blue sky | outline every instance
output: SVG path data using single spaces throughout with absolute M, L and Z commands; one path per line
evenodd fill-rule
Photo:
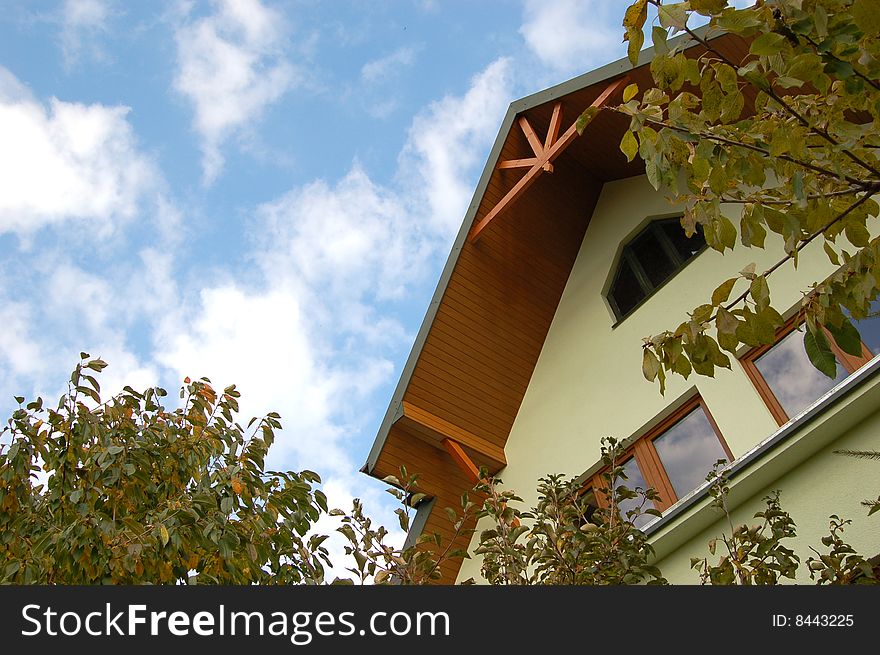
M 110 362 L 103 377 L 105 391 L 161 385 L 173 393 L 185 377 L 210 377 L 217 387 L 236 383 L 243 395 L 243 418 L 278 410 L 285 426 L 270 458 L 272 467 L 315 469 L 323 476 L 330 500 L 341 507 L 360 496 L 372 512 L 387 518 L 391 502 L 380 484 L 357 472 L 365 459 L 509 102 L 625 55 L 620 24 L 626 0 L 317 2 L 273 0 L 162 1 L 68 0 L 61 2 L 0 0 L 0 414 L 9 416 L 15 395 L 58 397 L 81 349 Z

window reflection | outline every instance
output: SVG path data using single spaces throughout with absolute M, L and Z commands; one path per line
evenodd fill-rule
M 814 401 L 847 377 L 848 373 L 842 365 L 838 364 L 836 377 L 832 380 L 816 369 L 809 360 L 804 349 L 802 332 L 795 329 L 764 354 L 757 358 L 754 363 L 789 418 L 799 413 Z
M 619 477 L 615 482 L 615 488 L 623 485 L 632 490 L 639 488 L 646 490 L 648 486 L 639 468 L 635 457 L 631 457 L 623 466 L 623 471 L 626 476 L 626 481 Z M 642 503 L 643 499 L 641 495 L 635 498 L 623 500 L 619 505 L 620 516 L 627 520 L 627 512 L 638 506 Z M 634 525 L 639 528 L 643 526 L 653 519 L 653 516 L 642 514 L 635 520 Z M 652 501 L 647 501 L 642 508 L 643 510 L 655 507 Z
M 659 437 L 654 439 L 653 443 L 677 497 L 681 498 L 705 481 L 706 476 L 719 459 L 728 458 L 713 428 L 701 406 L 697 407 Z
M 871 307 L 871 316 L 856 323 L 856 326 L 860 333 L 863 342 L 868 348 L 872 355 L 880 354 L 880 315 L 872 315 L 875 314 L 880 314 L 880 298 L 873 300 Z

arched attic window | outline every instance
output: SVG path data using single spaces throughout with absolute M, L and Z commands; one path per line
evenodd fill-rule
M 627 316 L 686 264 L 705 248 L 706 243 L 700 228 L 691 238 L 687 237 L 678 217 L 652 221 L 623 248 L 615 275 L 608 294 L 608 299 L 618 322 Z

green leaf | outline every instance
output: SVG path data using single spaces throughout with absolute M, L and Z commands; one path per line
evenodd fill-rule
M 631 131 L 627 130 L 624 135 L 620 143 L 620 149 L 622 153 L 626 155 L 628 161 L 631 162 L 638 152 L 638 143 L 635 137 Z
M 667 37 L 668 35 L 667 30 L 660 26 L 654 25 L 652 28 L 652 40 L 655 51 L 655 56 L 663 56 L 667 54 L 669 50 L 667 42 Z
M 859 332 L 849 319 L 845 318 L 842 325 L 837 327 L 830 323 L 824 325 L 832 335 L 836 344 L 846 353 L 858 357 L 862 357 L 862 343 Z
M 742 33 L 761 26 L 762 22 L 757 13 L 752 9 L 745 9 L 729 12 L 725 12 L 717 20 L 717 25 L 724 30 L 735 33 Z
M 589 106 L 579 117 L 576 124 L 576 129 L 579 134 L 583 134 L 585 129 L 600 111 L 600 107 Z
M 727 280 L 717 287 L 713 293 L 711 299 L 712 305 L 716 306 L 716 307 L 721 305 L 727 301 L 738 279 L 739 278 L 732 278 Z
M 692 10 L 707 16 L 713 15 L 721 12 L 728 4 L 727 0 L 690 0 L 690 7 Z
M 682 2 L 673 4 L 663 4 L 658 7 L 658 16 L 662 27 L 667 29 L 671 28 L 679 30 L 683 30 L 686 27 L 688 14 L 687 13 L 688 3 Z
M 628 29 L 625 38 L 628 42 L 628 57 L 633 66 L 639 65 L 638 64 L 639 53 L 644 42 L 644 34 L 640 28 L 638 29 Z
M 694 309 L 691 315 L 694 322 L 698 324 L 704 323 L 711 318 L 714 308 L 714 304 L 703 304 Z
M 732 222 L 721 214 L 716 222 L 718 226 L 718 235 L 720 244 L 725 247 L 732 249 L 736 245 L 737 235 L 736 229 Z
M 876 38 L 880 30 L 880 11 L 875 0 L 855 0 L 851 7 L 852 19 L 864 35 Z
M 634 67 L 638 62 L 638 56 L 644 40 L 644 34 L 642 29 L 647 19 L 647 6 L 648 0 L 637 0 L 626 10 L 623 21 L 623 26 L 625 30 L 624 40 L 629 42 L 628 47 L 628 56 Z
M 740 323 L 731 312 L 723 307 L 719 307 L 716 318 L 716 323 L 718 334 L 718 342 L 721 348 L 730 352 L 735 352 L 740 342 L 736 335 Z
M 643 348 L 643 374 L 647 381 L 654 381 L 660 371 L 660 362 L 654 352 L 648 348 Z
M 841 79 L 846 79 L 852 77 L 854 74 L 854 70 L 851 64 L 837 59 L 832 59 L 825 62 L 824 67 L 824 72 L 834 77 Z
M 627 85 L 623 93 L 623 102 L 625 103 L 634 98 L 638 94 L 639 90 L 638 85 L 634 83 L 630 83 L 632 84 Z
M 866 247 L 870 240 L 870 234 L 863 224 L 854 221 L 846 222 L 845 231 L 846 238 L 855 246 L 860 247 Z
M 757 306 L 759 312 L 769 306 L 770 294 L 769 288 L 765 276 L 761 275 L 754 278 L 751 283 L 750 288 L 750 294 Z
M 830 261 L 836 266 L 840 266 L 840 260 L 838 255 L 831 245 L 827 241 L 823 243 L 823 247 Z
M 807 329 L 804 336 L 804 347 L 807 355 L 812 364 L 820 371 L 828 377 L 834 379 L 837 374 L 837 362 L 825 335 L 821 330 L 814 331 Z
M 782 51 L 786 41 L 785 37 L 780 34 L 773 32 L 767 32 L 756 38 L 751 44 L 749 53 L 760 56 L 767 56 L 777 54 Z

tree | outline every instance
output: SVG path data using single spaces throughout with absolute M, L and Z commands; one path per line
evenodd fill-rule
M 355 498 L 350 514 L 338 509 L 331 510 L 330 515 L 340 517 L 341 524 L 336 530 L 346 538 L 345 554 L 354 560 L 354 566 L 346 568 L 361 583 L 408 585 L 424 585 L 434 583 L 442 577 L 441 566 L 449 559 L 470 557 L 466 551 L 451 548 L 458 536 L 473 532 L 465 526 L 477 508 L 466 494 L 461 500 L 461 512 L 446 507 L 446 512 L 453 530 L 452 537 L 445 542 L 439 533 L 420 534 L 415 542 L 396 545 L 387 543 L 388 531 L 384 526 L 374 526 L 373 521 L 365 512 L 361 501 Z M 398 476 L 387 476 L 384 481 L 394 486 L 386 490 L 396 498 L 400 506 L 395 510 L 402 532 L 409 534 L 412 524 L 412 510 L 427 496 L 418 490 L 418 474 L 409 474 L 402 465 Z M 336 580 L 344 584 L 350 581 Z
M 499 491 L 500 480 L 485 477 L 476 490 L 486 495 L 486 499 L 478 516 L 491 518 L 494 525 L 481 533 L 475 553 L 483 556 L 481 572 L 490 584 L 517 585 L 550 585 L 667 584 L 660 571 L 651 564 L 653 549 L 644 533 L 636 526 L 641 515 L 661 515 L 650 503 L 659 496 L 654 489 L 629 489 L 623 482 L 627 478 L 620 461 L 624 451 L 614 438 L 605 438 L 602 447 L 602 458 L 608 470 L 603 474 L 607 507 L 592 509 L 579 493 L 580 488 L 576 481 L 559 475 L 549 475 L 539 481 L 537 506 L 530 512 L 522 512 L 514 505 L 522 500 L 512 491 Z M 636 500 L 630 509 L 621 512 L 622 501 Z
M 106 364 L 84 352 L 56 409 L 45 408 L 41 397 L 27 404 L 18 396 L 19 407 L 0 434 L 5 444 L 0 447 L 0 582 L 34 584 L 169 583 L 261 584 L 322 582 L 328 560 L 323 537 L 308 533 L 328 504 L 316 486 L 320 479 L 314 472 L 265 472 L 265 458 L 280 424 L 277 413 L 249 421 L 250 435 L 236 422 L 239 394 L 232 385 L 218 394 L 206 378 L 193 382 L 187 378 L 180 394 L 183 406 L 170 411 L 161 404 L 166 392 L 158 387 L 141 393 L 130 388 L 102 403 L 98 376 Z M 38 484 L 42 470 L 48 478 Z
M 779 235 L 784 243 L 781 259 L 764 272 L 749 266 L 738 276 L 725 281 L 677 327 L 644 339 L 643 375 L 664 390 L 667 374 L 713 376 L 717 366 L 730 368 L 729 356 L 742 344 L 753 346 L 771 343 L 784 319 L 770 303 L 770 276 L 790 260 L 796 265 L 802 249 L 817 239 L 837 271 L 826 280 L 813 280 L 804 291 L 805 349 L 815 367 L 834 378 L 836 366 L 827 333 L 845 353 L 861 354 L 860 334 L 853 323 L 872 314 L 872 304 L 880 291 L 880 238 L 872 238 L 867 223 L 880 209 L 873 197 L 880 189 L 880 163 L 877 156 L 880 128 L 880 14 L 873 0 L 759 0 L 749 9 L 735 9 L 725 0 L 692 0 L 673 4 L 662 0 L 637 0 L 627 9 L 623 23 L 633 64 L 644 41 L 649 6 L 656 8 L 658 24 L 650 28 L 655 54 L 650 65 L 654 86 L 645 90 L 629 84 L 618 110 L 631 118 L 619 147 L 629 160 L 641 156 L 651 185 L 684 209 L 682 224 L 689 236 L 700 228 L 709 246 L 723 253 L 737 245 L 763 248 L 768 231 Z M 713 46 L 710 36 L 724 31 L 748 40 L 749 53 L 742 61 L 734 61 Z M 703 49 L 697 58 L 686 56 L 683 43 L 671 47 L 667 37 L 683 31 Z M 700 34 L 688 25 L 696 13 L 708 20 L 708 32 Z M 741 208 L 737 226 L 732 219 L 730 208 Z M 580 117 L 581 130 L 595 113 Z
M 709 541 L 708 547 L 711 555 L 715 556 L 720 544 L 724 547 L 718 563 L 710 564 L 708 558 L 691 558 L 691 568 L 698 571 L 702 584 L 723 585 L 777 585 L 782 578 L 795 579 L 802 558 L 781 542 L 785 539 L 794 538 L 797 533 L 796 524 L 788 512 L 783 509 L 778 489 L 764 498 L 765 509 L 753 515 L 762 522 L 751 526 L 744 524 L 734 527 L 727 504 L 729 488 L 724 471 L 725 460 L 720 460 L 707 477 L 714 506 L 724 514 L 730 528 L 730 533 Z M 806 562 L 810 577 L 818 584 L 879 584 L 875 560 L 868 560 L 856 552 L 840 535 L 851 522 L 833 514 L 829 519 L 829 534 L 821 539 L 822 546 L 829 550 L 825 554 L 811 546 L 810 550 L 818 557 L 809 557 Z

